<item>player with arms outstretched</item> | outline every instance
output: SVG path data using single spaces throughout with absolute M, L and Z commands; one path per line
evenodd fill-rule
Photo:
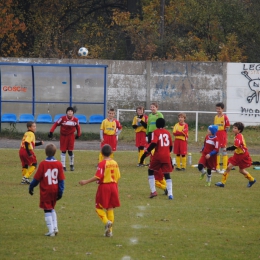
M 50 132 L 48 135 L 49 139 L 53 137 L 53 133 L 58 126 L 60 126 L 60 142 L 61 158 L 61 162 L 63 166 L 64 171 L 66 171 L 66 151 L 68 151 L 70 164 L 70 170 L 74 172 L 74 155 L 73 151 L 74 149 L 75 139 L 79 138 L 81 134 L 81 129 L 79 124 L 79 120 L 74 116 L 75 111 L 75 107 L 68 107 L 66 110 L 66 115 L 59 118 L 53 125 L 50 130 Z M 74 134 L 76 130 L 77 132 L 76 137 Z
M 247 187 L 249 188 L 256 182 L 256 178 L 252 177 L 250 173 L 246 171 L 246 168 L 248 168 L 251 166 L 252 162 L 244 137 L 242 134 L 244 128 L 244 124 L 241 122 L 235 122 L 233 126 L 233 133 L 235 134 L 234 141 L 234 145 L 230 147 L 227 148 L 227 151 L 234 151 L 234 155 L 228 159 L 228 166 L 223 175 L 222 174 L 222 178 L 221 182 L 217 182 L 215 185 L 219 187 L 225 187 L 225 186 L 229 173 L 233 166 L 238 166 L 239 168 L 239 172 L 244 175 L 245 178 L 249 180 Z
M 119 167 L 116 161 L 109 157 L 112 153 L 112 149 L 110 145 L 105 145 L 101 148 L 101 152 L 103 156 L 103 161 L 99 163 L 95 175 L 91 178 L 87 180 L 82 180 L 78 183 L 83 186 L 92 182 L 97 182 L 99 185 L 96 194 L 96 212 L 101 220 L 105 226 L 105 237 L 112 237 L 112 226 L 114 222 L 114 208 L 119 207 L 120 205 L 119 195 L 118 188 L 118 182 L 120 178 L 120 172 Z

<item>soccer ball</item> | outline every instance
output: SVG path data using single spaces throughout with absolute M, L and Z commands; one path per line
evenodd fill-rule
M 88 49 L 84 47 L 81 47 L 78 51 L 78 55 L 81 56 L 87 56 L 88 54 Z

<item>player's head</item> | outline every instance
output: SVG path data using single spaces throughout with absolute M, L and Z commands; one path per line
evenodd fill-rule
M 238 132 L 242 133 L 244 129 L 244 124 L 241 122 L 237 122 L 233 124 L 233 127 L 235 127 L 240 131 Z
M 72 107 L 68 107 L 66 110 L 67 117 L 70 118 L 74 115 L 74 108 Z
M 114 108 L 110 108 L 108 112 L 108 117 L 109 119 L 113 119 L 115 115 L 115 109 Z
M 72 111 L 74 115 L 74 108 L 73 107 L 69 107 L 66 109 L 66 113 L 67 115 L 68 111 Z
M 55 145 L 51 143 L 52 144 L 48 144 L 45 148 L 45 152 L 46 156 L 51 157 L 53 157 L 55 155 L 56 151 L 56 146 Z
M 36 123 L 32 121 L 28 121 L 30 122 L 27 122 L 27 129 L 33 132 L 37 131 L 36 130 Z
M 145 111 L 144 107 L 140 106 L 139 105 L 136 109 L 137 116 L 138 115 L 143 115 Z
M 150 106 L 150 109 L 153 114 L 155 114 L 157 112 L 158 108 L 158 104 L 156 102 L 152 102 Z
M 223 111 L 224 107 L 224 103 L 222 102 L 220 102 L 216 104 L 216 108 L 221 108 Z
M 158 118 L 156 121 L 156 127 L 159 128 L 164 128 L 165 126 L 165 120 L 162 118 Z
M 186 120 L 186 114 L 181 112 L 181 113 L 178 114 L 178 117 L 179 121 L 181 117 L 182 118 L 181 122 L 182 121 Z
M 102 155 L 106 157 L 109 157 L 112 153 L 112 149 L 110 145 L 107 144 L 103 146 L 101 150 Z
M 218 130 L 218 126 L 216 125 L 210 125 L 208 128 L 208 129 L 211 134 L 211 135 L 215 135 L 216 134 Z

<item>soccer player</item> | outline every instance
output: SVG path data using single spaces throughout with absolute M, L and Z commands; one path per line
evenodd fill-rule
M 151 160 L 148 171 L 148 179 L 151 192 L 150 194 L 150 198 L 157 196 L 155 185 L 155 179 L 154 175 L 161 170 L 164 175 L 166 181 L 166 185 L 168 193 L 168 197 L 171 201 L 173 199 L 172 188 L 172 181 L 170 176 L 170 172 L 172 172 L 173 168 L 172 166 L 170 154 L 172 150 L 172 141 L 171 134 L 165 128 L 164 130 L 165 124 L 165 120 L 162 118 L 158 118 L 156 121 L 156 125 L 157 129 L 153 131 L 151 142 L 149 146 L 143 155 L 141 159 L 140 163 L 143 163 L 145 157 L 149 155 L 153 149 L 155 149 L 154 154 L 151 158 Z
M 138 149 L 138 163 L 137 165 L 139 168 L 140 164 L 140 159 L 144 152 L 144 149 L 147 145 L 146 138 L 146 134 L 147 122 L 148 118 L 147 115 L 144 114 L 144 107 L 140 106 L 136 108 L 136 112 L 137 114 L 134 118 L 132 124 L 132 126 L 135 130 L 136 135 L 135 136 L 135 144 Z
M 159 118 L 164 118 L 163 114 L 162 113 L 158 111 L 158 104 L 156 102 L 152 102 L 150 106 L 151 113 L 148 115 L 148 119 L 147 124 L 146 134 L 148 138 L 148 144 L 150 144 L 151 140 L 152 133 L 156 128 L 156 120 Z
M 37 167 L 37 159 L 35 154 L 33 150 L 35 146 L 43 145 L 43 141 L 36 142 L 35 138 L 36 124 L 35 122 L 29 121 L 31 122 L 27 122 L 27 131 L 24 135 L 22 139 L 19 152 L 19 156 L 22 164 L 22 179 L 21 184 L 30 184 L 29 178 Z
M 114 222 L 114 208 L 119 207 L 120 203 L 118 189 L 118 182 L 120 178 L 120 171 L 117 162 L 113 160 L 110 156 L 112 153 L 112 148 L 108 145 L 104 145 L 101 150 L 104 160 L 98 164 L 97 170 L 95 176 L 87 180 L 82 180 L 78 183 L 81 185 L 85 185 L 92 182 L 96 182 L 99 184 L 96 195 L 96 212 L 99 217 L 105 226 L 105 237 L 112 237 L 112 226 Z
M 174 128 L 173 129 L 173 134 L 175 138 L 174 143 L 174 151 L 173 151 L 176 156 L 176 166 L 177 164 L 176 170 L 179 171 L 185 171 L 187 162 L 186 156 L 187 152 L 187 148 L 188 130 L 188 125 L 189 124 L 185 123 L 186 118 L 186 114 L 184 113 L 180 113 L 179 112 L 178 117 L 179 122 L 175 124 Z M 182 168 L 181 166 L 182 163 Z
M 231 170 L 233 166 L 239 166 L 239 172 L 244 175 L 244 177 L 248 179 L 249 181 L 247 187 L 249 188 L 257 181 L 251 175 L 250 173 L 246 171 L 246 168 L 248 168 L 251 166 L 252 162 L 245 140 L 242 134 L 244 128 L 244 124 L 240 122 L 236 122 L 233 126 L 233 133 L 235 134 L 234 141 L 234 145 L 230 147 L 227 148 L 227 151 L 234 151 L 234 155 L 228 159 L 228 166 L 223 175 L 222 174 L 222 178 L 221 182 L 217 182 L 215 185 L 219 187 L 225 187 L 226 181 L 230 171 Z
M 218 130 L 218 126 L 214 125 L 210 125 L 208 128 L 208 132 L 205 138 L 204 145 L 201 151 L 202 155 L 199 161 L 198 165 L 198 169 L 201 173 L 200 180 L 202 180 L 203 179 L 205 174 L 207 173 L 206 185 L 204 186 L 210 186 L 211 184 L 211 171 L 216 169 L 217 159 L 217 154 L 219 149 L 219 145 L 218 138 L 216 134 Z M 207 168 L 207 171 L 204 169 Z
M 108 144 L 111 146 L 113 153 L 109 156 L 112 158 L 114 157 L 113 152 L 117 150 L 117 145 L 118 137 L 122 130 L 122 127 L 119 121 L 114 118 L 115 116 L 115 111 L 112 107 L 108 112 L 108 117 L 102 121 L 100 128 L 100 132 L 101 148 L 106 144 Z M 102 153 L 100 151 L 99 157 L 99 161 L 100 163 L 103 159 Z
M 50 132 L 48 135 L 49 139 L 53 137 L 53 133 L 58 125 L 59 127 L 60 125 L 60 142 L 61 158 L 61 162 L 63 166 L 63 170 L 66 171 L 66 151 L 68 151 L 70 166 L 70 170 L 74 172 L 74 152 L 73 154 L 75 139 L 79 138 L 81 134 L 81 129 L 79 124 L 79 120 L 75 117 L 74 118 L 74 113 L 75 111 L 73 107 L 68 107 L 66 110 L 66 115 L 59 118 L 53 125 L 50 130 Z M 76 137 L 74 134 L 76 130 L 77 132 Z
M 34 192 L 34 188 L 40 183 L 40 202 L 39 206 L 44 210 L 45 220 L 48 229 L 48 233 L 45 234 L 45 236 L 54 236 L 58 234 L 57 215 L 55 209 L 56 201 L 62 198 L 63 193 L 64 189 L 64 182 L 65 178 L 61 162 L 57 161 L 54 157 L 56 152 L 56 148 L 54 144 L 48 144 L 45 149 L 45 153 L 47 157 L 44 161 L 40 162 L 39 166 L 32 182 L 29 187 L 29 192 L 32 196 Z
M 221 102 L 216 104 L 216 110 L 217 114 L 214 119 L 214 125 L 217 125 L 218 127 L 217 136 L 219 140 L 219 152 L 217 156 L 217 162 L 216 171 L 222 173 L 224 172 L 222 171 L 220 171 L 220 152 L 222 155 L 223 170 L 227 170 L 228 157 L 226 149 L 227 143 L 227 133 L 230 127 L 230 123 L 228 118 L 226 114 L 223 114 L 224 106 L 225 105 Z

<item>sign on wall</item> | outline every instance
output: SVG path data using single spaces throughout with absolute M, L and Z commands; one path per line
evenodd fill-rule
M 227 108 L 226 110 L 231 123 L 237 122 L 238 121 L 242 122 L 246 125 L 260 125 L 260 64 L 255 63 L 227 63 Z

